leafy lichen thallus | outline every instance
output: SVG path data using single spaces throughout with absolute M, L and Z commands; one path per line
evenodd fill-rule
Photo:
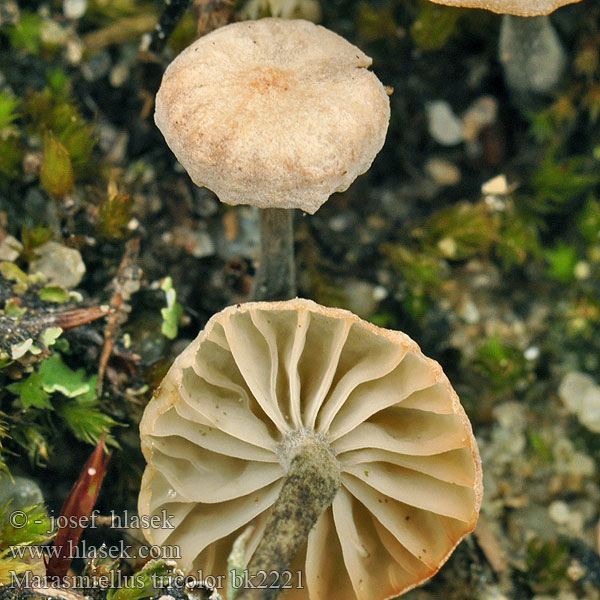
M 293 208 L 312 214 L 334 193 L 346 190 L 357 176 L 365 172 L 384 143 L 390 115 L 389 100 L 384 86 L 368 68 L 373 61 L 360 50 L 333 32 L 307 21 L 269 18 L 228 25 L 201 38 L 181 53 L 167 68 L 156 101 L 155 121 L 173 152 L 195 183 L 214 191 L 221 201 L 232 205 L 247 204 L 260 208 L 261 248 L 253 298 L 264 300 L 288 299 L 295 296 L 293 243 Z

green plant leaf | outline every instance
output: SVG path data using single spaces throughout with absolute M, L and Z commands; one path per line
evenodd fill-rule
M 9 391 L 19 396 L 24 409 L 35 408 L 52 410 L 53 407 L 50 401 L 50 394 L 43 389 L 43 378 L 38 372 L 30 374 L 26 379 L 6 386 Z
M 44 391 L 51 394 L 58 392 L 69 398 L 73 398 L 89 393 L 94 390 L 93 384 L 94 378 L 88 379 L 84 369 L 79 369 L 75 372 L 65 364 L 59 354 L 54 354 L 40 364 L 39 373 Z
M 161 309 L 161 314 L 163 321 L 161 328 L 161 333 L 166 337 L 170 339 L 174 339 L 177 337 L 179 321 L 183 313 L 183 309 L 176 299 L 176 292 L 173 287 L 171 277 L 166 277 L 161 285 L 161 289 L 166 293 L 167 307 Z

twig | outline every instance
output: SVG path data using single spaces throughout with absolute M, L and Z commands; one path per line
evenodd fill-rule
M 113 292 L 110 302 L 111 313 L 108 319 L 104 332 L 104 345 L 99 362 L 97 385 L 97 395 L 101 395 L 106 368 L 112 352 L 121 325 L 126 322 L 130 308 L 127 303 L 133 294 L 139 290 L 140 284 L 141 270 L 137 264 L 140 246 L 140 238 L 135 238 L 127 241 L 124 255 L 116 275 L 112 282 Z

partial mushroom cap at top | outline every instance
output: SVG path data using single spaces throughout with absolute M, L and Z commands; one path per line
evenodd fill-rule
M 144 532 L 152 544 L 177 545 L 182 555 L 180 566 L 191 574 L 201 569 L 204 575 L 225 575 L 233 542 L 251 523 L 255 527 L 246 545 L 246 560 L 254 553 L 294 456 L 308 439 L 324 445 L 339 462 L 342 483 L 331 505 L 319 518 L 291 567 L 292 586 L 297 586 L 300 571 L 304 588 L 286 590 L 281 598 L 293 600 L 380 600 L 397 596 L 434 575 L 461 539 L 475 527 L 482 496 L 481 463 L 471 427 L 457 396 L 438 363 L 424 356 L 415 342 L 400 332 L 379 329 L 344 310 L 323 307 L 305 299 L 250 303 L 228 308 L 214 316 L 192 344 L 177 358 L 143 416 L 140 428 L 143 453 L 147 461 L 139 499 L 140 515 L 171 514 L 174 529 L 151 529 Z
M 485 9 L 496 13 L 513 15 L 527 17 L 546 15 L 551 13 L 560 7 L 581 1 L 579 0 L 430 0 L 436 3 L 450 6 Z
M 298 208 L 313 214 L 333 193 L 346 190 L 357 176 L 365 172 L 384 143 L 390 115 L 389 100 L 382 83 L 367 69 L 373 61 L 360 50 L 333 32 L 307 21 L 267 18 L 228 25 L 202 37 L 181 53 L 168 67 L 156 98 L 155 121 L 172 151 L 197 185 L 209 188 L 224 202 L 230 204 L 249 204 L 263 208 Z

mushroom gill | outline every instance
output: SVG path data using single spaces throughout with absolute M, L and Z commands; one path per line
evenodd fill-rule
M 173 516 L 174 530 L 146 530 L 150 543 L 180 546 L 185 571 L 224 576 L 233 542 L 251 522 L 255 527 L 247 545 L 246 560 L 255 552 L 293 461 L 309 441 L 333 458 L 340 475 L 332 504 L 323 511 L 289 569 L 295 585 L 300 570 L 304 588 L 285 590 L 284 599 L 375 600 L 394 597 L 434 575 L 461 539 L 475 527 L 482 495 L 480 458 L 468 419 L 439 364 L 423 355 L 416 343 L 401 332 L 380 329 L 343 310 L 323 307 L 311 301 L 297 299 L 284 302 L 247 304 L 230 307 L 214 316 L 192 344 L 178 357 L 145 412 L 141 425 L 142 448 L 147 461 L 139 501 L 139 513 L 148 516 L 164 511 Z

